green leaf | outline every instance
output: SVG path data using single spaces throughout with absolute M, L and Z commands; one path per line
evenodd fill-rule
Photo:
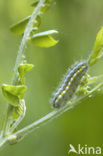
M 11 115 L 8 117 L 6 131 L 7 129 L 6 134 L 10 133 L 8 134 L 10 134 L 16 131 L 16 129 L 19 124 L 23 119 L 25 115 L 26 111 L 26 107 L 24 99 L 22 99 L 19 101 L 19 105 L 16 107 L 11 107 L 10 112 Z
M 39 0 L 35 0 L 35 1 L 31 3 L 31 6 L 35 8 L 39 2 Z
M 22 19 L 24 20 L 21 20 L 15 24 L 10 27 L 10 31 L 14 34 L 16 35 L 20 35 L 23 34 L 27 24 L 30 19 L 31 16 L 27 16 L 29 17 Z
M 50 35 L 58 33 L 57 31 L 53 30 L 48 30 L 50 31 L 46 31 L 44 32 L 38 33 L 29 38 L 28 43 L 33 44 L 40 47 L 44 47 L 47 48 L 55 45 L 59 42 L 57 40 L 53 39 L 54 38 Z
M 92 54 L 89 59 L 89 64 L 92 65 L 96 63 L 103 55 L 103 26 L 98 33 L 96 39 L 93 50 Z
M 24 83 L 24 78 L 25 74 L 31 70 L 34 66 L 33 64 L 21 64 L 18 68 L 18 70 L 21 82 Z
M 2 88 L 2 91 L 4 96 L 9 104 L 15 107 L 19 105 L 19 98 L 18 97 L 11 94 L 7 92 Z
M 20 104 L 17 109 L 17 113 L 18 113 L 20 117 L 21 115 L 21 118 L 25 116 L 26 111 L 26 107 L 24 99 L 22 99 L 21 101 L 20 99 Z
M 48 0 L 46 0 L 45 4 L 42 6 L 40 11 L 43 13 L 45 13 L 49 8 L 51 4 L 52 3 Z
M 36 20 L 34 26 L 35 27 L 39 28 L 38 27 L 40 26 L 41 22 L 41 17 L 38 15 L 36 18 Z
M 23 96 L 23 95 L 25 92 L 27 88 L 25 87 L 27 86 L 22 85 L 16 86 L 4 84 L 3 83 L 2 88 L 7 92 L 8 92 L 13 95 L 21 97 L 19 96 Z
M 24 20 L 21 20 L 15 24 L 10 27 L 10 30 L 13 34 L 18 35 L 22 35 L 23 34 L 28 23 L 31 17 L 32 16 L 27 16 L 29 17 L 22 19 Z M 32 29 L 33 32 L 37 31 L 39 26 L 40 26 L 41 20 L 40 16 L 38 15 L 34 23 L 34 25 Z
M 18 106 L 19 104 L 19 100 L 21 99 L 25 92 L 27 88 L 25 88 L 27 87 L 23 85 L 19 86 L 16 86 L 3 84 L 2 86 L 2 90 L 3 94 L 8 102 L 10 104 L 14 106 Z
M 41 9 L 40 11 L 43 13 L 44 13 L 49 9 L 50 5 L 44 5 Z

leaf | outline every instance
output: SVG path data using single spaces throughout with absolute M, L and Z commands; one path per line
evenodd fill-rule
M 13 95 L 8 92 L 6 92 L 3 88 L 2 90 L 3 94 L 9 104 L 15 107 L 19 105 L 19 98 L 18 97 Z
M 41 12 L 44 13 L 47 11 L 51 4 L 50 0 L 46 0 L 45 3 L 41 8 Z
M 38 27 L 40 26 L 41 22 L 41 17 L 38 15 L 36 18 L 36 20 L 34 26 L 35 27 L 39 28 Z
M 13 125 L 10 125 L 10 130 L 9 130 L 11 134 L 13 132 L 18 125 L 23 119 L 25 115 L 26 111 L 26 107 L 24 99 L 20 100 L 19 103 L 18 107 L 14 108 L 16 109 L 13 108 L 12 111 L 12 119 L 11 122 L 12 120 L 11 124 Z M 13 122 L 13 123 L 12 124 L 12 122 Z
M 10 30 L 13 34 L 18 35 L 22 35 L 23 34 L 28 23 L 31 17 L 32 16 L 27 16 L 29 17 L 22 19 L 24 20 L 21 20 L 15 24 L 10 27 Z M 41 20 L 40 16 L 38 15 L 34 23 L 34 25 L 32 29 L 32 31 L 35 31 L 33 32 L 37 31 L 39 26 L 40 26 Z
M 43 13 L 44 13 L 49 9 L 50 5 L 48 4 L 47 4 L 43 6 L 40 11 Z
M 57 31 L 53 30 L 48 30 L 50 31 L 46 31 L 44 32 L 38 33 L 29 38 L 28 43 L 33 44 L 40 47 L 45 47 L 45 48 L 53 46 L 57 44 L 58 42 L 59 41 L 54 39 L 50 36 L 53 34 L 58 33 Z
M 17 113 L 18 113 L 20 117 L 21 115 L 21 118 L 25 116 L 26 110 L 25 100 L 23 98 L 21 101 L 20 99 L 20 104 L 17 109 Z
M 31 2 L 31 6 L 35 8 L 39 2 L 39 0 L 35 0 L 32 4 Z
M 22 85 L 16 86 L 11 85 L 3 84 L 3 86 L 2 86 L 5 91 L 8 92 L 13 95 L 21 97 L 19 96 L 23 96 L 23 94 L 24 94 L 26 90 L 26 86 Z
M 24 78 L 25 74 L 31 70 L 34 66 L 33 64 L 21 64 L 18 68 L 18 70 L 21 82 L 24 83 Z
M 10 133 L 8 134 L 10 134 L 16 131 L 16 129 L 19 124 L 23 119 L 25 115 L 26 111 L 26 107 L 24 99 L 22 99 L 19 101 L 19 105 L 16 107 L 11 107 L 10 112 L 6 125 L 6 134 Z
M 98 33 L 96 39 L 93 50 L 92 54 L 89 59 L 89 64 L 92 65 L 96 63 L 103 55 L 103 26 Z
M 8 102 L 10 104 L 14 106 L 18 106 L 19 102 L 20 98 L 21 99 L 25 92 L 27 88 L 25 88 L 27 87 L 23 85 L 19 86 L 16 86 L 3 84 L 2 86 L 2 90 L 3 94 Z
M 16 35 L 20 35 L 23 34 L 27 24 L 30 19 L 31 16 L 27 16 L 29 17 L 22 19 L 24 20 L 21 20 L 15 24 L 10 27 L 10 31 L 14 34 Z

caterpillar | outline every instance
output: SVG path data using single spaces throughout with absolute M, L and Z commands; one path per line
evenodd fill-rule
M 81 82 L 81 80 L 84 76 L 86 73 L 88 69 L 88 62 L 86 61 L 82 61 L 77 63 L 76 64 L 74 67 L 73 66 L 71 70 L 68 70 L 68 71 L 61 84 L 59 88 L 56 93 L 55 93 L 53 98 L 51 100 L 52 106 L 55 108 L 59 108 L 65 105 L 67 102 L 68 101 L 70 100 L 76 91 Z

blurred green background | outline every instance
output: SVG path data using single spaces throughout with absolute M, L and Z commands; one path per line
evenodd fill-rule
M 25 118 L 20 125 L 19 128 L 21 128 L 29 124 L 45 115 L 52 110 L 50 102 L 49 102 L 53 92 L 56 88 L 61 78 L 65 73 L 70 65 L 71 65 L 76 61 L 87 58 L 91 51 L 92 50 L 96 35 L 99 30 L 103 24 L 103 0 L 60 0 L 56 0 L 56 6 L 54 6 L 43 16 L 40 31 L 44 30 L 55 29 L 59 31 L 59 44 L 51 48 L 47 49 L 39 48 L 29 45 L 26 50 L 26 54 L 28 62 L 35 64 L 35 68 L 28 74 L 26 78 L 27 82 L 28 90 L 25 96 L 27 109 L 26 117 Z M 15 145 L 10 146 L 10 145 L 6 147 L 0 151 L 0 156 L 23 156 L 21 155 L 30 156 L 67 156 L 68 154 L 69 144 L 73 144 L 76 148 L 78 144 L 84 145 L 86 144 L 89 146 L 99 146 L 103 147 L 103 95 L 98 94 L 86 100 L 72 110 L 68 111 L 58 118 L 49 123 L 32 133 L 28 136 L 22 141 Z M 32 0 L 0 0 L 0 68 L 0 84 L 5 83 L 10 83 L 11 78 L 11 74 L 13 69 L 17 54 L 18 48 L 22 37 L 17 37 L 11 34 L 9 30 L 9 26 L 14 23 L 18 20 L 23 18 L 32 13 L 32 9 L 30 6 Z M 2 95 L 0 90 L 0 127 L 2 127 L 2 123 L 7 107 L 6 102 Z M 97 75 L 103 73 L 103 60 L 102 60 L 94 66 L 89 72 L 93 75 Z

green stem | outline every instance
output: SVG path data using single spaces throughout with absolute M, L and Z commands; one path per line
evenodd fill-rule
M 34 10 L 33 14 L 31 15 L 31 19 L 29 21 L 25 30 L 23 38 L 20 45 L 17 57 L 16 62 L 14 69 L 14 73 L 12 81 L 13 86 L 14 85 L 16 85 L 18 80 L 18 66 L 21 64 L 25 57 L 24 56 L 25 50 L 27 43 L 27 41 L 29 37 L 33 27 L 35 21 L 37 16 L 38 16 L 39 13 L 41 8 L 45 2 L 47 0 L 40 0 L 40 1 L 37 6 Z
M 53 111 L 42 118 L 29 125 L 22 129 L 18 131 L 14 134 L 12 134 L 18 137 L 23 136 L 23 137 L 28 134 L 34 130 L 35 130 L 49 121 L 54 119 L 62 114 L 67 111 L 71 109 L 76 105 L 81 102 L 87 97 L 88 97 L 94 93 L 96 91 L 102 87 L 103 87 L 103 82 L 101 83 L 100 83 L 85 95 L 83 96 L 78 97 L 80 98 L 74 99 L 70 104 L 70 102 L 65 106 L 59 109 Z
M 24 136 L 28 135 L 30 133 L 38 128 L 39 128 L 48 122 L 58 117 L 64 113 L 65 112 L 71 109 L 79 103 L 86 99 L 88 97 L 95 93 L 97 91 L 99 90 L 97 89 L 101 89 L 102 86 L 103 88 L 103 82 L 100 83 L 90 91 L 86 94 L 83 96 L 77 97 L 79 98 L 74 99 L 65 106 L 59 109 L 53 111 L 49 113 L 45 116 L 29 125 L 22 129 L 17 131 L 17 132 L 11 135 L 4 137 L 4 138 L 0 143 L 0 147 L 1 147 L 9 143 L 12 144 L 17 142 L 24 138 Z
M 23 37 L 19 48 L 17 57 L 13 73 L 13 77 L 11 83 L 13 85 L 17 85 L 18 81 L 18 75 L 19 77 L 18 72 L 18 66 L 22 63 L 25 58 L 24 56 L 27 43 L 27 41 L 29 37 L 33 27 L 35 21 L 37 16 L 39 15 L 41 7 L 42 7 L 46 0 L 40 0 L 37 6 L 34 10 L 29 21 L 25 30 L 24 35 Z M 7 115 L 5 124 L 4 129 L 4 137 L 5 135 L 6 130 L 8 127 L 7 123 L 9 118 L 11 117 L 9 116 L 12 116 L 11 112 L 13 108 L 13 107 L 8 104 Z
M 103 83 L 100 83 L 89 92 L 85 95 L 73 100 L 70 104 L 70 102 L 65 106 L 59 109 L 53 111 L 42 118 L 29 125 L 13 134 L 5 137 L 3 139 L 0 143 L 0 147 L 7 143 L 8 143 L 13 140 L 14 142 L 13 137 L 14 139 L 16 135 L 16 140 L 14 141 L 19 141 L 19 139 L 20 139 L 28 134 L 34 130 L 35 130 L 49 121 L 54 119 L 62 114 L 68 110 L 70 110 L 72 108 L 87 97 L 94 93 L 96 91 L 103 86 Z M 17 57 L 16 62 L 14 69 L 14 73 L 13 78 L 11 83 L 14 85 L 16 85 L 18 80 L 18 67 L 22 62 L 24 60 L 24 56 L 22 55 L 24 55 L 27 42 L 28 39 L 32 30 L 33 25 L 38 14 L 40 10 L 42 5 L 43 5 L 46 0 L 40 0 L 40 1 L 37 6 L 33 13 L 29 22 L 24 33 L 24 35 L 21 43 L 19 49 Z M 8 110 L 7 121 L 10 114 L 8 113 L 11 111 L 11 107 L 12 106 L 8 105 Z

